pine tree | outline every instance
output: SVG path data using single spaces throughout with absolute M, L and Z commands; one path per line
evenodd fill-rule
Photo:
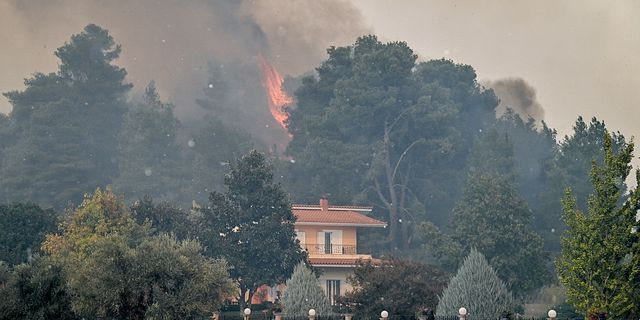
M 286 289 L 282 298 L 283 310 L 283 316 L 288 317 L 302 317 L 307 316 L 310 309 L 315 309 L 318 315 L 327 315 L 331 313 L 331 307 L 329 301 L 320 286 L 316 277 L 310 269 L 306 267 L 302 261 L 294 269 L 292 276 L 286 283 Z
M 451 280 L 439 301 L 436 312 L 437 316 L 452 316 L 458 314 L 459 307 L 465 307 L 468 311 L 469 319 L 496 319 L 504 312 L 508 312 L 513 311 L 514 305 L 514 301 L 512 295 L 507 288 L 504 282 L 498 278 L 497 274 L 481 253 L 474 249 L 472 249 L 457 273 Z
M 590 177 L 593 192 L 588 199 L 588 212 L 580 211 L 579 200 L 569 188 L 563 200 L 564 210 L 564 218 L 568 228 L 562 240 L 562 254 L 557 263 L 556 267 L 562 283 L 567 289 L 568 301 L 584 314 L 599 314 L 604 313 L 615 319 L 637 319 L 640 314 L 640 263 L 638 248 L 640 238 L 637 231 L 633 229 L 636 223 L 636 216 L 640 209 L 640 191 L 637 187 L 626 194 L 624 183 L 631 169 L 630 163 L 633 158 L 633 143 L 623 144 L 616 154 L 615 150 L 616 136 L 608 134 L 605 130 L 603 142 L 603 165 L 599 165 L 597 160 L 593 159 Z M 640 172 L 636 171 L 636 181 L 640 183 Z
M 42 205 L 49 205 L 61 208 L 70 202 L 80 202 L 84 193 L 93 191 L 96 187 L 110 183 L 112 178 L 117 175 L 117 158 L 118 140 L 123 116 L 126 111 L 126 95 L 132 85 L 125 83 L 126 70 L 111 63 L 119 56 L 121 49 L 107 31 L 90 23 L 82 32 L 71 37 L 71 41 L 56 50 L 55 55 L 60 59 L 59 72 L 47 74 L 36 73 L 32 78 L 25 80 L 26 89 L 22 91 L 13 91 L 4 94 L 13 106 L 9 119 L 12 138 L 3 151 L 2 167 L 0 171 L 0 190 L 8 201 L 32 201 Z

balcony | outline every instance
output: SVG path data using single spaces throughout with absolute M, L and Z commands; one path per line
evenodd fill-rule
M 342 255 L 340 254 L 349 255 L 355 255 L 357 250 L 356 251 L 356 246 L 348 245 L 343 245 L 331 244 L 327 245 L 321 244 L 323 245 L 305 245 L 305 250 L 310 254 L 321 254 Z

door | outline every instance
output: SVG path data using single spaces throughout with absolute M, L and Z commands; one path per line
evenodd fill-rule
M 342 230 L 324 230 L 317 233 L 317 240 L 318 248 L 317 252 L 327 254 L 342 254 Z

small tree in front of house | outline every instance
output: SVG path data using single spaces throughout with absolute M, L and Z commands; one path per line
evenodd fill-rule
M 490 266 L 484 256 L 475 249 L 472 249 L 469 255 L 465 258 L 464 262 L 443 293 L 438 304 L 436 314 L 439 316 L 449 316 L 456 315 L 460 307 L 465 307 L 468 311 L 469 319 L 489 319 L 498 318 L 502 313 L 512 311 L 514 307 L 514 302 L 513 297 L 502 280 L 501 281 L 494 269 Z
M 297 263 L 306 259 L 306 254 L 295 237 L 295 217 L 292 211 L 288 196 L 279 184 L 273 180 L 273 167 L 262 153 L 253 151 L 230 165 L 230 169 L 224 179 L 227 192 L 211 192 L 208 206 L 199 210 L 194 214 L 195 234 L 205 247 L 205 255 L 225 258 L 231 266 L 230 275 L 240 289 L 238 299 L 241 311 L 246 306 L 250 307 L 252 298 L 260 286 L 265 285 L 271 286 L 284 282 L 292 272 Z
M 283 313 L 283 317 L 303 317 L 308 315 L 309 309 L 315 309 L 318 315 L 329 315 L 331 311 L 330 303 L 319 284 L 317 278 L 313 273 L 302 261 L 294 269 L 292 276 L 286 283 L 286 289 L 282 297 Z

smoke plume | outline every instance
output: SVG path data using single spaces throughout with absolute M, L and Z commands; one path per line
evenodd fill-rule
M 325 56 L 325 49 L 332 45 L 344 45 L 352 42 L 354 38 L 366 32 L 359 11 L 346 1 L 340 0 L 291 1 L 287 0 L 242 1 L 226 0 L 141 0 L 137 1 L 121 0 L 29 0 L 0 0 L 0 42 L 9 44 L 0 49 L 0 69 L 4 71 L 0 84 L 2 92 L 20 88 L 21 80 L 36 71 L 49 72 L 55 70 L 57 62 L 52 52 L 90 22 L 106 28 L 123 47 L 122 55 L 117 63 L 127 69 L 130 81 L 139 89 L 154 79 L 161 94 L 176 103 L 178 116 L 189 118 L 196 109 L 194 101 L 202 92 L 208 73 L 207 62 L 215 60 L 218 65 L 234 64 L 257 64 L 256 55 L 263 54 L 282 74 L 297 75 L 315 67 Z
M 496 110 L 496 115 L 500 117 L 509 107 L 517 114 L 525 121 L 530 117 L 538 121 L 544 120 L 544 110 L 537 100 L 536 95 L 536 90 L 524 80 L 520 78 L 506 78 L 493 81 L 486 81 L 484 85 L 493 89 L 495 93 L 500 100 L 500 102 Z

